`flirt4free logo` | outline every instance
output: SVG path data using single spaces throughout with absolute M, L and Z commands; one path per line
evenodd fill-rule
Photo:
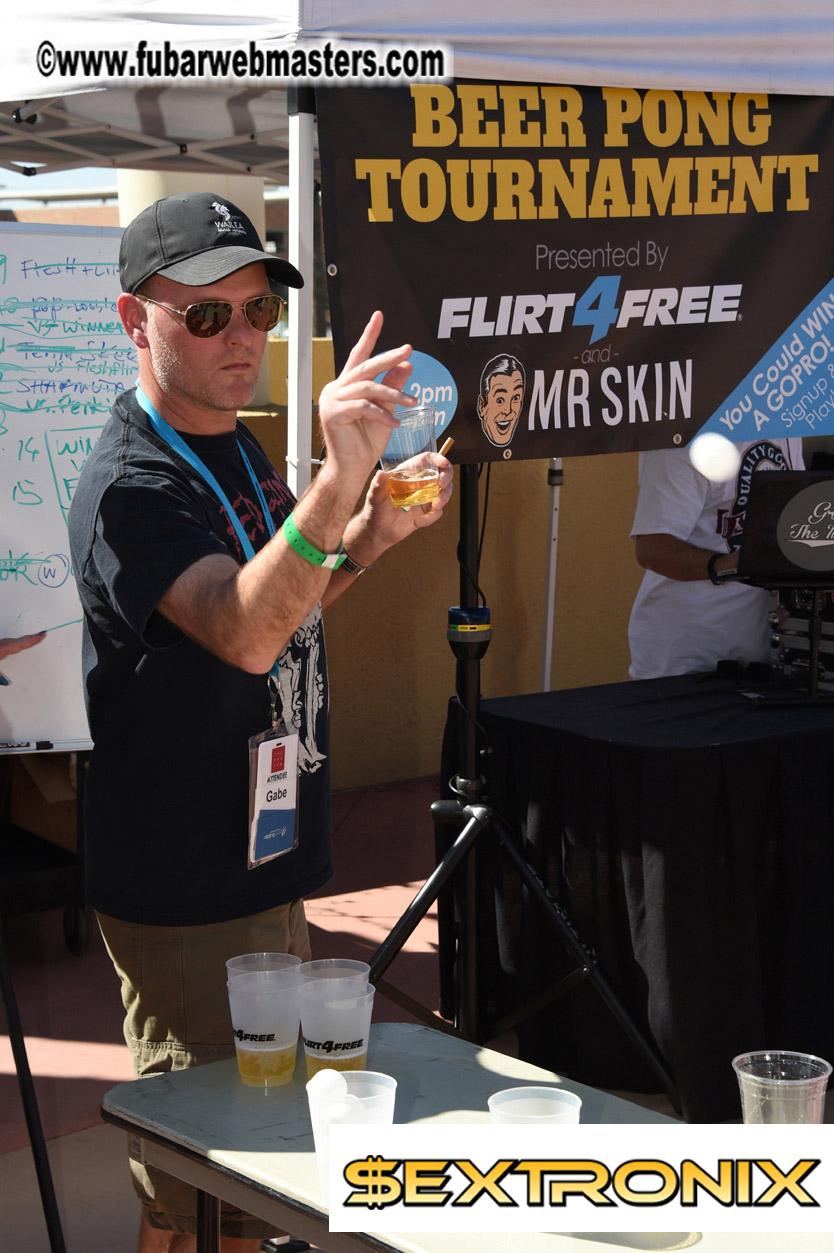
M 621 276 L 599 276 L 582 292 L 537 293 L 516 295 L 447 297 L 442 300 L 437 325 L 437 340 L 449 339 L 462 333 L 472 338 L 551 334 L 561 333 L 567 326 L 590 328 L 590 345 L 606 337 L 612 329 L 624 329 L 635 323 L 645 327 L 691 325 L 734 322 L 738 319 L 743 284 L 626 289 L 620 298 Z

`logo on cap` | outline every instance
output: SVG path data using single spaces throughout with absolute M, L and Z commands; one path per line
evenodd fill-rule
M 219 201 L 213 201 L 211 207 L 221 216 L 221 220 L 215 221 L 214 225 L 219 232 L 242 234 L 247 234 L 239 218 L 233 220 L 230 209 Z

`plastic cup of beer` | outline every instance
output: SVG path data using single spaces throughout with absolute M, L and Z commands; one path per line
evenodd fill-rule
M 255 970 L 236 974 L 228 980 L 227 985 L 239 1073 L 244 1084 L 265 1089 L 284 1085 L 291 1081 L 296 1061 L 299 1029 L 298 978 L 297 965 L 288 968 L 275 970 Z
M 336 1123 L 393 1124 L 397 1080 L 383 1073 L 367 1071 L 342 1072 L 326 1068 L 319 1070 L 306 1084 L 321 1190 L 326 1202 L 329 1195 L 329 1127 Z
M 313 979 L 332 979 L 347 980 L 360 985 L 363 992 L 367 991 L 370 968 L 369 963 L 353 959 L 323 958 L 302 963 L 299 968 L 299 974 L 302 981 Z
M 388 492 L 394 506 L 406 509 L 436 500 L 440 495 L 439 472 L 432 455 L 436 452 L 435 424 L 436 412 L 434 405 L 412 408 L 398 407 L 393 411 L 400 424 L 390 435 L 388 444 L 381 457 L 380 464 L 385 473 Z
M 333 979 L 313 979 L 300 982 L 298 989 L 301 1029 L 305 1052 L 308 1080 L 319 1071 L 326 1068 L 342 1071 L 359 1071 L 365 1069 L 374 995 L 373 986 L 339 978 Z
M 491 1122 L 503 1124 L 517 1123 L 544 1124 L 575 1124 L 580 1122 L 581 1098 L 574 1093 L 563 1088 L 540 1086 L 523 1086 L 500 1091 L 487 1098 Z
M 300 957 L 288 953 L 272 952 L 257 952 L 233 957 L 226 961 L 227 979 L 235 977 L 240 974 L 268 970 L 281 970 L 298 969 L 302 963 Z
M 739 1055 L 732 1062 L 739 1084 L 744 1124 L 809 1124 L 823 1122 L 826 1087 L 833 1067 L 820 1057 L 798 1052 L 774 1050 L 762 1050 Z

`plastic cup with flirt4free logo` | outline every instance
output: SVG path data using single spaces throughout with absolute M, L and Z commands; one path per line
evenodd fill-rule
M 365 1070 L 369 1033 L 375 989 L 367 983 L 360 984 L 348 979 L 312 979 L 299 983 L 298 991 L 302 1038 L 305 1051 L 308 1079 L 324 1068 L 346 1071 Z
M 297 966 L 287 968 L 248 971 L 230 976 L 227 985 L 239 1073 L 244 1084 L 270 1089 L 291 1082 L 296 1060 L 299 1028 L 298 979 Z

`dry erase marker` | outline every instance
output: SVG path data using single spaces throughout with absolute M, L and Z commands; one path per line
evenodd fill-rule
M 7 752 L 48 751 L 53 749 L 53 742 L 44 740 L 46 741 L 22 741 L 4 742 L 0 743 L 0 753 Z

